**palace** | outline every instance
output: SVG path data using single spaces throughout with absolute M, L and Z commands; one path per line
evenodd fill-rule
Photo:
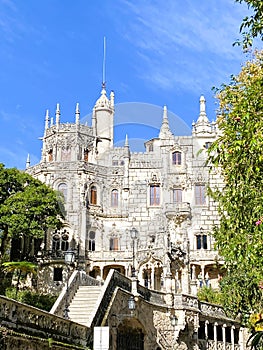
M 169 125 L 167 106 L 163 107 L 163 115 L 160 115 L 160 127 L 158 137 L 145 141 L 145 152 L 131 152 L 128 136 L 121 147 L 114 147 L 114 92 L 108 98 L 104 85 L 93 109 L 91 126 L 81 123 L 78 103 L 75 112 L 75 123 L 61 123 L 59 103 L 57 106 L 54 120 L 46 114 L 41 160 L 39 164 L 33 166 L 27 161 L 27 172 L 64 194 L 66 213 L 65 227 L 61 231 L 47 232 L 39 250 L 39 259 L 48 260 L 51 264 L 44 264 L 38 279 L 39 288 L 46 292 L 47 280 L 49 290 L 58 290 L 63 281 L 63 267 L 60 262 L 64 252 L 70 248 L 76 251 L 78 266 L 89 275 L 101 281 L 105 280 L 110 269 L 115 269 L 127 277 L 136 275 L 141 284 L 153 290 L 161 291 L 167 289 L 166 282 L 168 276 L 171 281 L 172 291 L 176 293 L 190 293 L 196 296 L 197 288 L 203 285 L 217 286 L 222 262 L 213 247 L 213 239 L 210 234 L 214 226 L 218 224 L 217 206 L 206 194 L 207 185 L 219 184 L 219 175 L 210 171 L 206 163 L 206 150 L 217 135 L 216 123 L 209 121 L 206 113 L 205 98 L 201 95 L 199 116 L 192 126 L 191 136 L 174 136 Z

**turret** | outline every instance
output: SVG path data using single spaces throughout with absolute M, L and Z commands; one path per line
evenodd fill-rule
M 113 147 L 113 129 L 114 107 L 114 93 L 112 92 L 109 100 L 106 93 L 105 84 L 103 84 L 100 98 L 97 100 L 93 110 L 92 123 L 95 138 L 96 146 L 95 144 L 97 154 L 100 156 L 102 154 L 110 148 Z

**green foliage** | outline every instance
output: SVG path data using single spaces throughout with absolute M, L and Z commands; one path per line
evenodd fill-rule
M 243 20 L 240 27 L 240 33 L 242 33 L 243 39 L 242 46 L 243 44 L 243 49 L 247 50 L 246 49 L 252 46 L 253 40 L 254 38 L 259 37 L 262 41 L 263 37 L 263 1 L 261 0 L 235 0 L 236 2 L 241 3 L 245 3 L 247 4 L 249 9 L 253 10 L 253 12 L 251 16 L 250 17 L 246 16 Z M 240 44 L 240 42 L 236 43 Z
M 208 162 L 213 166 L 218 168 L 224 181 L 224 187 L 210 189 L 209 193 L 218 203 L 220 219 L 220 226 L 215 229 L 214 234 L 219 252 L 224 258 L 228 274 L 226 278 L 227 283 L 222 283 L 222 293 L 231 300 L 227 306 L 229 313 L 234 316 L 241 312 L 244 317 L 256 307 L 263 305 L 257 287 L 263 279 L 262 273 L 263 269 L 263 225 L 256 225 L 256 223 L 263 214 L 263 189 L 261 185 L 263 180 L 263 52 L 256 52 L 254 59 L 246 63 L 238 76 L 233 76 L 229 85 L 224 85 L 216 92 L 219 100 L 219 115 L 217 121 L 219 132 L 219 137 L 208 150 Z
M 50 311 L 57 298 L 57 296 L 55 296 L 44 294 L 35 293 L 30 291 L 19 291 L 16 296 L 16 292 L 15 288 L 7 288 L 6 293 L 5 293 L 7 297 L 35 307 L 46 311 Z
M 61 220 L 64 216 L 64 209 L 61 196 L 39 180 L 35 179 L 29 175 L 16 169 L 6 169 L 3 164 L 0 164 L 0 222 L 1 244 L 1 254 L 4 255 L 9 241 L 14 237 L 23 237 L 40 238 L 44 236 L 44 232 L 49 228 L 59 228 L 62 224 Z
M 198 290 L 197 296 L 200 301 L 203 301 L 215 304 L 222 305 L 222 294 L 220 291 L 212 289 L 213 288 L 204 286 Z

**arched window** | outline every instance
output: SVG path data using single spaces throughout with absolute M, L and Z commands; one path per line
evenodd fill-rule
M 88 242 L 88 250 L 91 251 L 95 251 L 95 233 L 94 231 L 90 231 L 89 233 Z
M 181 165 L 182 161 L 182 159 L 181 152 L 177 151 L 176 151 L 172 153 L 172 164 L 177 165 Z
M 154 185 L 150 185 L 150 205 L 152 206 L 156 206 L 160 205 L 160 185 L 158 184 Z
M 94 186 L 91 186 L 90 193 L 90 203 L 94 205 L 98 204 L 97 203 L 97 190 L 96 186 L 92 185 Z
M 89 159 L 89 150 L 88 149 L 84 149 L 84 161 L 86 161 L 86 163 Z
M 118 237 L 111 237 L 110 240 L 110 251 L 115 251 L 119 250 L 119 241 Z
M 64 198 L 65 202 L 67 201 L 67 185 L 66 183 L 62 183 L 58 185 L 58 191 L 62 193 Z
M 48 152 L 48 161 L 50 161 L 48 162 L 53 161 L 53 151 L 51 148 Z
M 53 232 L 52 237 L 52 250 L 55 254 L 58 251 L 67 251 L 69 247 L 69 232 L 65 229 L 62 231 L 57 230 Z
M 116 189 L 112 190 L 111 195 L 111 206 L 114 207 L 118 207 L 118 191 L 119 190 Z
M 71 159 L 71 151 L 70 147 L 63 147 L 61 150 L 61 161 L 70 161 Z

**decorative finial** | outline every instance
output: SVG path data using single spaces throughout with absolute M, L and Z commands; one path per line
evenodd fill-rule
M 49 125 L 49 111 L 47 108 L 45 118 L 45 130 L 48 129 Z
M 80 118 L 80 114 L 79 103 L 76 103 L 75 118 L 76 125 L 77 124 L 79 124 Z
M 159 135 L 160 138 L 168 138 L 172 137 L 172 133 L 169 126 L 168 115 L 167 107 L 168 106 L 164 105 L 163 110 L 163 117 L 162 124 Z
M 30 166 L 30 155 L 28 154 L 26 162 L 26 168 L 27 170 Z
M 203 95 L 201 95 L 200 100 L 200 114 L 202 113 L 206 113 L 206 101 Z
M 123 146 L 128 147 L 129 147 L 128 136 L 128 134 L 126 134 L 125 141 L 125 145 Z
M 57 103 L 56 112 L 56 124 L 58 127 L 60 120 L 60 108 L 59 103 Z

